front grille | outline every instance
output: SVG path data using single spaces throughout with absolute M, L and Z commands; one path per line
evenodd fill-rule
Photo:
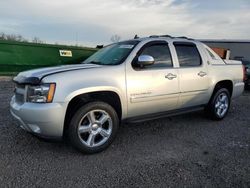
M 25 102 L 25 85 L 17 84 L 15 86 L 15 99 L 17 103 L 22 104 Z

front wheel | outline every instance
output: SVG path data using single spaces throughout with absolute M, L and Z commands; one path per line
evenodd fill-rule
M 230 105 L 231 99 L 229 91 L 225 88 L 220 88 L 222 89 L 218 89 L 212 97 L 209 103 L 206 108 L 206 112 L 212 119 L 217 120 L 221 120 L 227 115 Z
M 69 128 L 69 138 L 72 144 L 79 150 L 85 153 L 96 153 L 101 151 L 107 148 L 111 144 L 115 137 L 119 126 L 119 120 L 116 112 L 109 104 L 102 102 L 93 102 L 86 104 L 79 109 L 75 114 L 71 120 Z

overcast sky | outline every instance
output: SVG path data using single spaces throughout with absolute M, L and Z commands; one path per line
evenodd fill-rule
M 134 35 L 145 36 L 157 34 L 169 34 L 175 36 L 186 36 L 194 38 L 207 39 L 250 39 L 250 0 L 154 0 L 0 0 L 0 32 L 12 34 L 20 34 L 29 39 L 35 36 L 50 43 L 75 44 L 77 43 L 86 46 L 94 46 L 97 44 L 105 44 L 110 43 L 110 39 L 113 34 L 118 34 L 123 39 L 133 38 Z

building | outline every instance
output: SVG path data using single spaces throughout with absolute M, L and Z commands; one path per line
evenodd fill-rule
M 222 48 L 230 50 L 230 59 L 235 59 L 239 60 L 250 61 L 250 40 L 201 40 L 201 41 L 210 47 L 215 48 Z

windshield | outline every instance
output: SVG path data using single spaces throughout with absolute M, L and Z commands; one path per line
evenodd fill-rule
M 131 40 L 133 41 L 128 41 L 120 42 L 113 44 L 107 46 L 101 49 L 95 53 L 83 62 L 84 64 L 93 63 L 91 64 L 110 65 L 116 65 L 120 64 L 127 58 L 130 53 L 139 42 L 140 41 Z

